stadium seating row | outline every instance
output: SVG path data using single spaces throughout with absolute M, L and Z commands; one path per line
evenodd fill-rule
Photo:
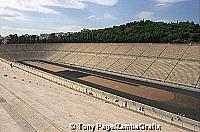
M 0 45 L 0 52 L 31 51 L 49 51 L 72 52 L 85 53 L 106 54 L 116 55 L 129 56 L 139 56 L 155 58 L 160 58 L 173 59 L 180 60 L 178 59 L 185 60 L 196 61 L 200 61 L 200 52 L 199 54 L 200 46 L 198 45 L 188 45 L 168 44 L 100 44 L 89 44 L 85 43 L 87 44 L 42 44 L 22 45 Z

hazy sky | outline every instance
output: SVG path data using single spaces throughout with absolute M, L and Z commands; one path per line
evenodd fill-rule
M 199 0 L 0 0 L 0 34 L 4 36 L 12 33 L 12 34 L 16 33 L 20 35 L 28 33 L 29 34 L 35 34 L 56 32 L 60 32 L 79 31 L 84 28 L 94 29 L 98 28 L 111 27 L 114 25 L 118 25 L 127 23 L 127 22 L 144 19 L 149 19 L 155 21 L 176 22 L 177 20 L 182 21 L 194 21 L 195 23 L 199 23 L 199 15 L 200 10 L 199 7 L 200 5 Z

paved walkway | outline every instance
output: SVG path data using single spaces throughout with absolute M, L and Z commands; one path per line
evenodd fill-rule
M 45 132 L 49 132 L 64 131 L 69 132 L 72 130 L 68 127 L 70 123 L 79 123 L 90 124 L 103 123 L 107 124 L 118 123 L 131 123 L 135 124 L 144 123 L 150 124 L 154 123 L 162 125 L 162 131 L 168 132 L 169 131 L 174 131 L 178 132 L 183 130 L 170 125 L 133 112 L 113 105 L 97 99 L 90 97 L 86 95 L 56 84 L 47 80 L 40 78 L 15 68 L 10 68 L 10 66 L 0 61 L 0 132 L 12 132 L 10 131 L 18 132 L 32 132 L 36 131 Z

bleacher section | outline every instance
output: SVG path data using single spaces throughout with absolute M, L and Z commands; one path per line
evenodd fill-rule
M 100 53 L 105 54 L 110 54 L 117 50 L 119 47 L 120 46 L 115 45 L 111 45 L 107 47 Z
M 62 59 L 69 54 L 71 53 L 68 52 L 56 52 L 59 54 L 55 54 L 57 55 L 53 57 L 55 58 L 50 59 L 55 62 L 56 62 Z
M 200 46 L 190 46 L 189 48 L 183 56 L 182 59 L 191 60 L 200 61 Z
M 165 49 L 168 45 L 164 44 L 159 44 L 155 45 L 151 45 L 142 55 L 142 56 L 151 57 L 159 57 L 160 55 Z
M 97 46 L 97 44 L 93 45 L 96 47 L 90 52 L 93 53 L 99 53 L 106 49 L 106 48 L 109 46 L 105 44 L 101 45 L 101 44 Z
M 69 45 L 63 44 L 64 45 L 60 46 L 61 47 L 56 50 L 64 51 L 67 52 L 65 51 L 69 51 L 69 49 L 73 47 L 73 45 Z
M 145 72 L 151 65 L 154 61 L 153 59 L 141 58 L 137 58 L 124 72 L 125 74 L 134 76 L 141 77 Z
M 168 46 L 160 56 L 160 57 L 167 58 L 176 59 L 180 59 L 183 55 L 187 49 L 188 47 L 188 45 L 171 45 L 169 46 Z
M 105 59 L 107 56 L 105 55 L 99 55 L 95 56 L 94 54 L 94 57 L 86 63 L 85 62 L 84 66 L 93 68 L 95 66 Z
M 151 47 L 150 46 L 149 44 L 135 44 L 129 48 L 131 48 L 131 50 L 127 52 L 127 55 L 135 56 L 139 56 L 145 51 L 149 48 L 147 47 Z
M 155 61 L 146 71 L 142 77 L 150 79 L 152 79 L 161 81 L 165 81 L 165 80 L 170 73 L 173 69 L 175 66 L 177 62 L 176 60 L 159 60 L 159 59 Z
M 196 86 L 194 85 L 196 85 L 200 75 L 199 72 L 200 74 L 200 63 L 196 62 L 179 62 L 177 66 L 174 69 L 167 79 L 167 81 L 174 83 L 180 84 L 187 85 L 194 87 Z
M 75 53 L 73 57 L 72 57 L 66 62 L 72 64 L 78 64 L 76 62 L 83 57 L 82 54 L 79 53 Z
M 59 52 L 54 51 L 52 55 L 51 56 L 47 56 L 44 60 L 51 61 L 53 61 L 55 57 L 56 57 L 61 53 Z
M 200 89 L 200 51 L 200 45 L 191 45 L 183 44 L 185 45 L 175 44 L 146 44 L 148 43 L 140 44 L 114 44 L 96 43 L 92 44 L 88 43 L 78 44 L 70 44 L 40 44 L 18 45 L 0 45 L 0 57 L 9 60 L 17 61 L 28 60 L 45 60 L 65 64 L 71 64 L 79 66 L 85 68 L 89 68 L 93 70 L 99 70 L 111 73 L 122 75 L 122 74 L 128 77 L 133 77 L 166 83 L 174 84 L 176 85 L 187 86 Z
M 72 58 L 77 54 L 73 53 L 67 53 L 66 56 L 65 55 L 62 59 L 59 55 L 58 57 L 60 57 L 59 62 L 68 63 L 71 58 Z
M 101 69 L 102 70 L 106 70 L 110 68 L 119 58 L 120 57 L 114 56 L 109 56 L 104 59 L 102 60 L 104 61 L 102 61 L 95 66 L 95 68 Z
M 93 54 L 82 54 L 83 57 L 78 60 L 77 60 L 76 64 L 82 66 L 94 57 L 96 56 Z
M 118 49 L 113 52 L 113 54 L 117 54 L 122 55 L 126 54 L 130 49 L 131 51 L 132 46 L 133 47 L 130 43 L 129 45 L 125 44 L 123 45 L 122 43 L 122 45 L 118 47 Z
M 93 51 L 94 48 L 95 50 L 96 46 L 94 45 L 87 45 L 86 47 L 82 52 L 88 53 L 92 53 Z
M 122 57 L 117 61 L 108 69 L 109 71 L 122 73 L 123 72 L 131 65 L 136 58 L 133 57 L 131 58 Z

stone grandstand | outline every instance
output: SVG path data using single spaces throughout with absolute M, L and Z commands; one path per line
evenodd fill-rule
M 4 58 L 8 60 L 16 61 L 31 60 L 44 60 L 63 64 L 68 65 L 72 65 L 89 69 L 101 71 L 112 74 L 121 75 L 131 78 L 142 79 L 147 81 L 151 81 L 157 83 L 163 83 L 167 85 L 171 85 L 196 91 L 199 91 L 200 87 L 200 62 L 200 45 L 194 45 L 162 44 L 97 44 L 89 44 L 86 43 L 82 44 L 45 44 L 23 45 L 0 45 L 0 57 Z
M 0 45 L 0 57 L 2 60 L 0 67 L 2 70 L 0 78 L 3 82 L 0 82 L 0 111 L 1 109 L 0 117 L 7 115 L 7 120 L 8 128 L 1 125 L 2 120 L 0 118 L 0 130 L 4 127 L 5 130 L 11 130 L 16 131 L 16 127 L 21 131 L 70 131 L 67 125 L 72 122 L 96 123 L 96 119 L 99 121 L 116 123 L 115 121 L 143 122 L 147 123 L 152 122 L 160 123 L 163 127 L 163 131 L 193 131 L 198 132 L 200 129 L 199 118 L 199 114 L 200 70 L 200 45 L 176 44 L 126 44 L 84 43 L 67 43 L 65 44 L 39 44 L 7 45 Z M 13 128 L 10 124 L 16 122 L 15 116 L 19 113 L 17 123 Z M 15 68 L 8 68 L 11 62 Z M 14 121 L 9 118 L 8 114 L 14 117 Z M 117 110 L 120 108 L 114 106 L 119 106 L 123 109 Z M 15 114 L 11 111 L 18 111 Z M 62 110 L 57 108 L 62 106 Z M 105 103 L 99 102 L 104 100 Z M 37 121 L 42 122 L 40 125 Z M 108 117 L 105 113 L 109 113 Z M 17 100 L 17 105 L 14 101 Z M 78 117 L 77 113 L 81 114 Z M 122 116 L 117 117 L 118 114 Z M 30 118 L 28 113 L 30 112 Z

